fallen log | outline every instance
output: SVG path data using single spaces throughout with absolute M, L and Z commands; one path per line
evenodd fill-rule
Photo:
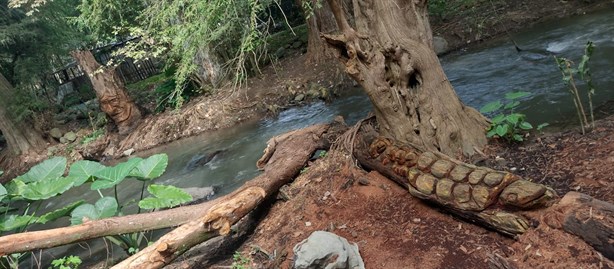
M 259 166 L 263 167 L 264 173 L 247 183 L 238 190 L 229 195 L 218 204 L 207 212 L 204 216 L 185 224 L 170 232 L 151 245 L 113 267 L 117 269 L 124 268 L 160 268 L 168 264 L 191 247 L 217 235 L 225 235 L 229 233 L 230 227 L 263 201 L 273 197 L 280 187 L 292 181 L 316 150 L 328 148 L 336 135 L 330 133 L 338 134 L 346 128 L 332 128 L 328 125 L 316 125 L 271 139 L 267 148 L 266 160 L 259 161 Z
M 448 211 L 466 220 L 480 224 L 506 235 L 513 236 L 523 233 L 529 228 L 529 221 L 519 214 L 511 213 L 523 209 L 528 209 L 547 206 L 551 204 L 556 194 L 551 188 L 525 180 L 510 173 L 463 163 L 441 154 L 430 152 L 421 152 L 413 147 L 396 143 L 390 139 L 379 137 L 372 125 L 363 125 L 355 137 L 355 145 L 354 155 L 362 166 L 368 169 L 377 171 L 408 189 L 413 196 L 436 204 Z M 511 212 L 503 211 L 508 208 Z
M 581 238 L 590 245 L 609 259 L 614 260 L 614 204 L 599 200 L 585 194 L 574 192 L 569 192 L 546 214 L 545 221 L 550 227 L 562 229 Z
M 39 249 L 49 248 L 106 236 L 166 228 L 185 224 L 202 216 L 212 216 L 210 213 L 217 208 L 219 213 L 219 205 L 223 204 L 247 189 L 251 193 L 255 192 L 253 187 L 265 190 L 265 199 L 281 187 L 291 181 L 309 159 L 315 150 L 328 148 L 336 135 L 344 130 L 345 125 L 340 122 L 332 125 L 318 125 L 299 130 L 293 131 L 294 135 L 288 136 L 283 139 L 276 138 L 277 149 L 266 164 L 264 173 L 247 183 L 240 189 L 226 196 L 200 204 L 165 210 L 156 212 L 125 216 L 87 222 L 80 225 L 47 230 L 14 234 L 0 237 L 0 256 Z
M 204 203 L 148 213 L 115 217 L 99 220 L 89 221 L 79 225 L 46 230 L 27 232 L 8 235 L 0 237 L 0 257 L 9 254 L 49 248 L 106 236 L 131 233 L 143 231 L 161 229 L 180 225 L 194 219 L 195 215 L 202 214 L 212 207 L 219 200 L 213 200 Z

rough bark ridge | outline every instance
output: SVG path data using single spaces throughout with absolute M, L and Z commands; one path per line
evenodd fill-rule
M 118 127 L 119 133 L 123 135 L 132 131 L 134 127 L 138 124 L 141 118 L 141 113 L 138 108 L 127 93 L 124 85 L 114 68 L 102 67 L 95 59 L 92 53 L 88 49 L 83 51 L 73 51 L 71 54 L 89 77 L 92 83 L 94 90 L 99 101 L 101 110 L 107 114 L 114 122 Z
M 332 13 L 330 9 L 327 5 L 324 5 L 320 8 L 316 8 L 317 4 L 317 0 L 312 0 L 308 3 L 313 7 L 312 11 L 302 9 L 306 17 L 306 22 L 308 29 L 307 61 L 307 63 L 321 63 L 330 60 L 334 55 L 333 50 L 320 38 L 320 33 L 326 33 L 335 31 L 338 29 Z M 301 0 L 296 0 L 298 6 L 304 7 Z M 308 12 L 312 12 L 314 14 L 308 14 Z
M 14 90 L 12 86 L 6 78 L 0 73 L 0 129 L 8 144 L 8 148 L 12 154 L 17 155 L 29 152 L 27 151 L 40 149 L 46 145 L 46 144 L 39 132 L 26 125 L 17 123 L 11 119 L 6 110 L 8 101 Z
M 403 143 L 410 144 L 424 151 L 438 151 L 453 156 L 474 154 L 476 148 L 482 148 L 487 142 L 484 131 L 488 125 L 486 119 L 474 109 L 464 106 L 458 98 L 446 76 L 432 47 L 432 35 L 427 15 L 427 1 L 407 1 L 397 0 L 385 1 L 353 0 L 354 26 L 351 26 L 339 0 L 327 0 L 342 32 L 338 35 L 323 34 L 329 44 L 338 49 L 338 56 L 345 65 L 347 73 L 363 86 L 374 105 L 375 114 L 382 134 L 393 138 Z

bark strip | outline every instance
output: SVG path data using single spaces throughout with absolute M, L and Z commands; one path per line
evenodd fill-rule
M 562 229 L 567 232 L 578 236 L 609 259 L 614 260 L 614 204 L 596 199 L 588 195 L 576 192 L 568 192 L 546 217 L 547 224 L 552 227 Z

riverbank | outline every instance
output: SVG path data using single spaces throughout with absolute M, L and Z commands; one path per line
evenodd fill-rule
M 148 115 L 136 131 L 125 137 L 120 138 L 115 132 L 109 131 L 104 135 L 86 143 L 50 143 L 47 150 L 38 154 L 25 155 L 9 160 L 1 160 L 6 173 L 0 181 L 7 180 L 23 172 L 36 163 L 51 155 L 63 155 L 74 161 L 81 159 L 100 160 L 109 160 L 156 147 L 172 141 L 210 131 L 224 128 L 274 115 L 280 111 L 292 106 L 304 104 L 313 100 L 334 98 L 335 93 L 354 85 L 341 70 L 336 60 L 317 65 L 305 65 L 305 58 L 300 49 L 294 51 L 276 64 L 264 68 L 262 74 L 252 78 L 242 87 L 235 89 L 230 85 L 216 91 L 212 95 L 202 96 L 191 101 L 178 111 L 168 111 L 160 114 Z M 519 1 L 508 1 L 484 2 L 477 5 L 461 5 L 449 6 L 434 14 L 431 18 L 434 35 L 442 37 L 448 42 L 447 52 L 469 47 L 476 47 L 493 38 L 508 38 L 507 34 L 539 22 L 580 14 L 614 6 L 614 1 L 564 1 L 552 6 L 548 1 Z M 77 141 L 83 141 L 95 131 L 90 128 L 75 131 Z

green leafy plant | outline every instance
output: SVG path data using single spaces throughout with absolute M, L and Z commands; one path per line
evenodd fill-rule
M 97 128 L 99 129 L 96 129 L 91 133 L 83 137 L 81 144 L 86 145 L 94 141 L 103 135 L 104 135 L 104 129 Z
M 520 104 L 519 99 L 530 95 L 529 92 L 518 91 L 505 94 L 505 101 L 498 100 L 487 104 L 480 109 L 480 112 L 484 114 L 496 114 L 491 120 L 491 124 L 487 131 L 487 137 L 500 137 L 505 139 L 509 142 L 515 141 L 519 142 L 524 140 L 524 135 L 533 128 L 532 124 L 526 121 L 526 115 L 514 111 Z M 548 125 L 547 123 L 539 125 L 539 130 L 540 129 Z
M 584 54 L 576 69 L 571 66 L 575 63 L 568 59 L 561 57 L 561 58 L 554 56 L 556 62 L 562 74 L 562 80 L 567 85 L 572 97 L 580 122 L 582 133 L 586 133 L 586 128 L 594 128 L 594 117 L 592 97 L 595 93 L 595 89 L 593 84 L 592 79 L 588 65 L 594 50 L 594 46 L 592 42 L 588 41 L 585 47 Z M 578 75 L 586 84 L 586 95 L 589 103 L 590 123 L 589 123 L 578 86 L 574 77 L 574 75 Z
M 55 157 L 47 160 L 33 167 L 26 173 L 13 179 L 5 185 L 0 186 L 0 232 L 6 232 L 17 233 L 26 231 L 29 225 L 37 223 L 44 224 L 65 217 L 70 217 L 71 224 L 76 225 L 84 222 L 116 216 L 124 214 L 124 205 L 117 196 L 117 186 L 129 177 L 143 182 L 138 212 L 142 209 L 151 210 L 176 206 L 182 203 L 191 201 L 192 197 L 183 190 L 171 186 L 155 185 L 147 186 L 151 181 L 161 176 L 165 171 L 168 164 L 168 158 L 166 154 L 157 154 L 144 159 L 140 158 L 133 158 L 114 166 L 108 167 L 96 162 L 83 160 L 75 162 L 70 166 L 68 174 L 64 176 L 68 160 L 62 157 Z M 98 193 L 100 197 L 93 205 L 82 201 L 73 202 L 59 209 L 39 215 L 38 211 L 48 198 L 61 195 L 73 187 L 82 185 L 90 183 L 90 188 Z M 104 237 L 132 254 L 136 252 L 145 238 L 144 233 L 135 233 Z M 19 256 L 5 256 L 0 259 L 0 266 L 5 265 L 9 267 L 19 263 L 19 259 L 24 258 L 27 253 Z M 77 268 L 71 260 L 57 261 L 58 266 L 70 266 L 62 262 L 68 262 L 74 267 L 57 267 L 61 268 Z M 114 196 L 103 196 L 101 189 L 114 189 Z M 146 188 L 152 196 L 144 199 L 144 192 Z M 13 208 L 12 204 L 18 204 L 20 208 Z
M 237 251 L 233 254 L 233 262 L 231 266 L 232 269 L 246 269 L 250 268 L 249 264 L 250 266 L 251 261 L 248 257 L 244 256 L 241 252 Z
M 51 262 L 52 268 L 63 269 L 75 269 L 79 267 L 82 263 L 82 260 L 77 256 L 72 255 L 67 257 L 66 256 L 58 259 L 56 259 Z

